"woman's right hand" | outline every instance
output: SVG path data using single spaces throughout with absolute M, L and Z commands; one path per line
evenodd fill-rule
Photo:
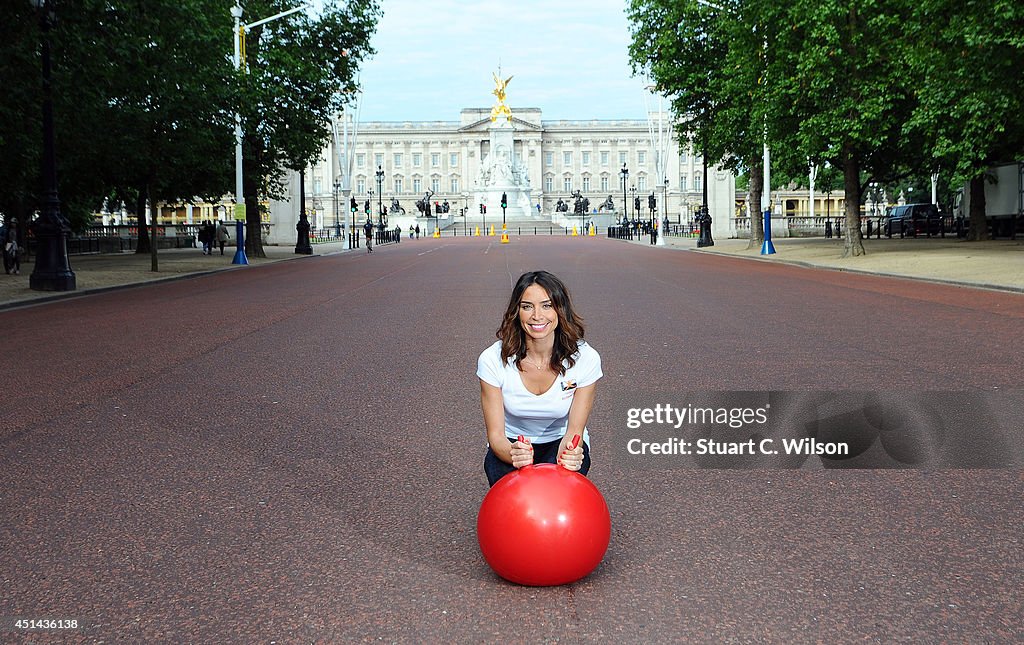
M 511 444 L 510 455 L 512 465 L 517 469 L 533 464 L 533 449 L 528 439 L 520 437 L 517 441 Z

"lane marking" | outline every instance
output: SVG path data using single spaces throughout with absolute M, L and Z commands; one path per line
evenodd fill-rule
M 445 244 L 438 247 L 436 247 L 420 253 L 418 253 L 418 256 L 422 256 L 428 254 L 446 247 L 450 245 L 446 244 Z

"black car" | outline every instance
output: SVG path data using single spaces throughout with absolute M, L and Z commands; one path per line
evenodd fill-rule
M 920 234 L 927 234 L 938 235 L 941 229 L 941 219 L 935 204 L 909 204 L 891 207 L 887 211 L 886 218 L 883 225 L 886 236 L 890 237 L 894 235 L 905 236 L 916 236 Z

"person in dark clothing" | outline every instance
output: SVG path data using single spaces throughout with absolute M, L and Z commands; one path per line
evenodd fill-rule
M 5 225 L 2 229 L 2 235 L 0 235 L 0 245 L 2 245 L 3 263 L 6 274 L 20 274 L 20 251 L 17 234 L 17 228 L 16 223 L 12 221 L 10 225 Z
M 373 224 L 368 218 L 364 225 L 364 232 L 366 243 L 367 253 L 372 253 L 373 229 Z

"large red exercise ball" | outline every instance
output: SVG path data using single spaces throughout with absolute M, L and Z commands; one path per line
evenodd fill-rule
M 584 476 L 554 464 L 539 464 L 524 467 L 503 477 L 492 487 L 483 500 L 477 519 L 478 540 L 484 558 L 496 573 L 509 581 L 529 586 L 548 586 L 568 584 L 586 576 L 594 570 L 601 561 L 608 547 L 611 529 L 610 516 L 606 502 L 596 486 Z

